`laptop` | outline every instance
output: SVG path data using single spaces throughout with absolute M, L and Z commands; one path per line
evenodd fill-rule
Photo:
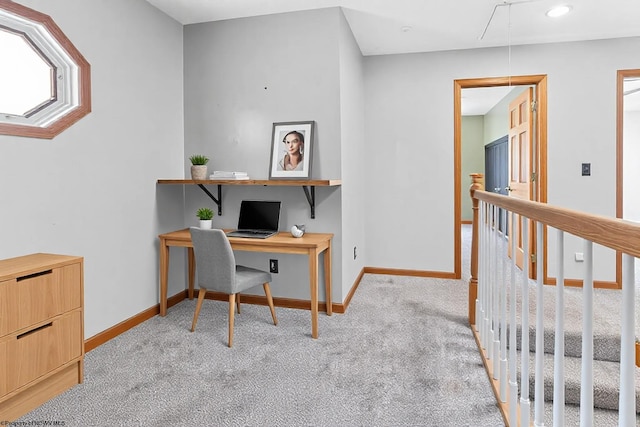
M 242 200 L 240 208 L 238 224 L 237 229 L 226 233 L 228 237 L 237 237 L 265 239 L 278 233 L 281 202 L 276 201 Z

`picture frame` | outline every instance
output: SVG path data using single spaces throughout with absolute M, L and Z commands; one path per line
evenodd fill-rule
M 295 121 L 293 122 L 281 122 L 273 123 L 271 143 L 271 155 L 269 173 L 269 179 L 290 179 L 307 180 L 311 178 L 311 171 L 314 147 L 315 121 Z

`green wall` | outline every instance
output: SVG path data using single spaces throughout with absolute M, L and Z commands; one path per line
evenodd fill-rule
M 462 192 L 461 219 L 464 221 L 472 221 L 472 205 L 469 193 L 464 190 L 471 185 L 471 180 L 469 175 L 472 173 L 484 173 L 484 145 L 483 141 L 484 131 L 484 116 L 463 116 L 461 123 L 462 153 L 462 176 Z

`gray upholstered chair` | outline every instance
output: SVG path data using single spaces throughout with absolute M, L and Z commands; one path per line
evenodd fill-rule
M 236 301 L 236 295 L 245 290 L 255 286 L 262 285 L 267 298 L 274 324 L 278 325 L 269 285 L 272 277 L 268 272 L 244 266 L 236 265 L 235 257 L 228 239 L 224 232 L 218 229 L 203 229 L 191 227 L 190 232 L 195 255 L 197 277 L 199 288 L 199 292 L 191 330 L 194 331 L 204 298 L 207 291 L 217 291 L 229 295 L 229 321 L 228 346 L 232 348 L 233 340 L 234 316 Z M 239 294 L 238 296 L 238 313 L 239 311 Z

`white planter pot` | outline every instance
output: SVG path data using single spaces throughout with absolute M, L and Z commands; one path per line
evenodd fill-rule
M 193 180 L 206 180 L 207 178 L 207 165 L 192 165 L 191 168 L 191 176 Z
M 203 229 L 211 229 L 212 227 L 212 220 L 200 220 L 200 228 Z

